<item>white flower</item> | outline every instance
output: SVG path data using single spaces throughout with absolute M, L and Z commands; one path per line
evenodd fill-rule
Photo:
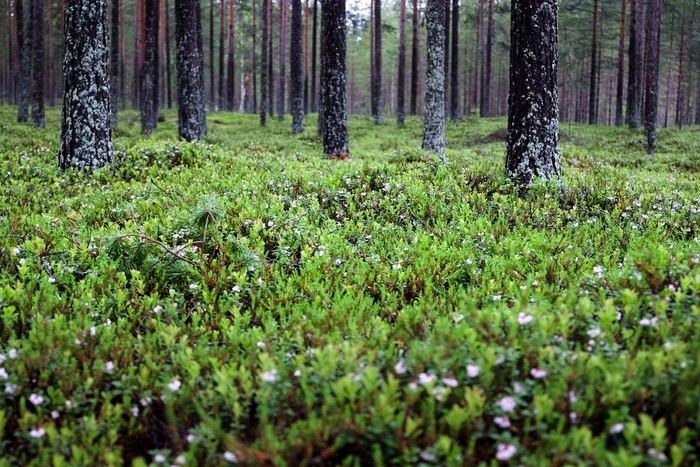
M 263 281 L 262 277 L 260 277 L 257 279 L 257 283 L 260 285 L 262 285 L 264 281 Z
M 196 436 L 193 434 L 191 433 L 186 436 L 187 443 L 188 442 L 190 444 L 196 440 Z
M 444 384 L 449 387 L 453 387 L 451 388 L 457 387 L 458 383 L 458 382 L 455 378 L 451 377 L 447 377 L 442 379 L 443 384 Z
M 514 398 L 510 396 L 505 396 L 497 402 L 495 403 L 505 412 L 513 412 L 516 406 L 516 402 Z
M 239 285 L 235 285 L 232 289 L 232 292 L 235 293 L 240 293 L 242 289 L 241 288 Z
M 531 376 L 536 379 L 540 379 L 546 377 L 547 375 L 547 371 L 543 369 L 539 368 L 532 368 L 530 372 Z
M 182 455 L 177 456 L 175 460 L 176 463 L 182 465 L 186 464 L 186 458 L 185 456 L 181 454 Z
M 422 385 L 427 385 L 433 382 L 437 379 L 436 375 L 432 374 L 427 374 L 423 372 L 419 374 L 419 383 Z
M 154 462 L 157 463 L 161 463 L 165 462 L 166 458 L 163 454 L 156 454 L 154 457 Z
M 10 394 L 8 395 L 14 394 L 14 393 L 17 389 L 17 385 L 9 384 L 5 386 L 5 393 Z
M 274 222 L 270 220 L 269 222 L 268 220 L 268 224 L 267 222 L 268 227 L 272 227 L 274 226 Z
M 499 427 L 504 428 L 509 428 L 511 425 L 509 418 L 506 416 L 498 416 L 494 418 L 494 423 L 496 423 Z
M 301 370 L 298 369 L 294 371 L 294 376 L 296 377 L 300 377 L 302 373 Z
M 403 360 L 400 360 L 395 366 L 395 372 L 398 374 L 402 374 L 406 373 L 407 369 L 405 364 Z
M 29 400 L 34 406 L 40 405 L 44 402 L 44 398 L 40 395 L 33 393 L 29 396 Z
M 413 380 L 410 384 L 409 382 L 409 389 L 414 392 L 416 392 L 420 389 L 419 388 L 418 384 L 414 381 Z
M 54 419 L 58 419 L 60 417 L 60 413 L 56 410 L 53 410 L 51 413 L 52 418 Z
M 594 338 L 598 336 L 601 332 L 599 328 L 594 328 L 587 331 L 588 336 L 592 338 Z
M 0 368 L 0 378 L 5 379 L 6 379 L 10 376 L 4 368 Z
M 111 371 L 114 369 L 114 365 L 113 361 L 107 361 L 103 366 L 104 371 Z
M 18 357 L 18 353 L 17 349 L 13 348 L 9 350 L 8 354 L 10 359 L 15 359 Z
M 195 283 L 191 284 L 190 283 L 189 288 L 192 290 L 194 290 L 198 288 L 198 284 L 193 284 Z
M 639 323 L 642 326 L 656 326 L 658 323 L 658 317 L 654 317 L 650 319 L 648 318 L 642 318 Z
M 75 339 L 75 344 L 78 345 L 82 345 L 83 341 L 80 339 Z
M 258 341 L 256 345 L 257 345 L 257 347 L 261 348 L 265 348 L 266 346 L 266 344 L 262 341 Z
M 238 459 L 237 455 L 229 451 L 226 451 L 223 455 L 224 459 L 231 463 L 238 463 Z
M 471 259 L 467 259 L 466 262 L 467 265 L 472 265 L 473 263 Z
M 609 431 L 610 434 L 617 434 L 623 431 L 624 427 L 624 424 L 618 422 L 611 426 L 610 430 Z
M 525 325 L 529 323 L 534 319 L 532 315 L 527 314 L 521 311 L 518 315 L 517 320 L 520 325 Z
M 435 459 L 435 455 L 427 451 L 425 451 L 420 453 L 420 458 L 428 462 L 432 461 Z
M 277 377 L 277 370 L 273 369 L 273 370 L 266 372 L 261 373 L 261 378 L 264 382 L 273 383 L 276 381 Z
M 0 365 L 4 363 L 6 360 L 6 358 L 4 354 L 0 354 Z
M 578 420 L 578 416 L 577 413 L 573 412 L 570 412 L 569 417 L 570 420 L 572 424 L 576 424 Z
M 534 287 L 538 286 L 538 281 L 536 280 L 532 282 L 532 286 Z
M 134 417 L 138 417 L 138 416 L 140 412 L 140 408 L 139 410 L 138 406 L 134 406 L 130 409 L 133 416 Z
M 153 310 L 154 313 L 161 313 L 159 312 L 163 311 L 163 306 L 159 305 L 157 305 Z
M 573 391 L 569 391 L 568 394 L 568 399 L 570 403 L 573 403 L 577 401 L 578 399 L 578 398 L 577 394 Z
M 441 401 L 443 398 L 443 396 L 447 390 L 445 387 L 440 386 L 436 386 L 432 391 L 432 394 L 435 396 L 436 400 Z
M 111 319 L 107 319 L 104 323 L 104 326 L 107 327 L 111 325 L 112 324 Z
M 149 397 L 145 397 L 147 398 L 141 398 L 139 401 L 140 404 L 144 407 L 149 406 L 152 401 L 153 400 Z
M 494 365 L 499 365 L 505 362 L 505 358 L 504 356 L 500 356 L 494 361 Z
M 335 264 L 337 265 L 335 266 L 340 266 L 342 264 L 342 260 L 340 259 L 336 259 Z
M 46 431 L 42 428 L 38 428 L 36 429 L 32 429 L 29 434 L 33 438 L 37 439 L 41 438 L 46 435 Z
M 392 264 L 392 269 L 397 270 L 401 269 L 401 264 L 394 264 L 393 266 Z
M 665 460 L 667 459 L 666 455 L 662 452 L 657 452 L 655 448 L 652 448 L 648 449 L 647 454 L 651 457 L 656 458 L 660 460 Z
M 13 256 L 18 256 L 20 253 L 20 249 L 18 248 L 13 248 L 12 252 L 13 254 Z
M 472 378 L 476 378 L 479 374 L 480 372 L 480 368 L 478 365 L 474 364 L 470 364 L 466 366 L 467 371 L 467 375 Z
M 603 267 L 601 266 L 595 266 L 593 269 L 593 270 L 595 274 L 598 278 L 602 278 L 603 276 Z
M 497 301 L 501 300 L 502 296 L 503 295 L 493 295 L 492 299 L 495 301 Z
M 70 408 L 69 409 L 73 407 L 73 402 L 69 400 L 66 400 L 65 403 L 66 408 Z
M 94 326 L 93 325 L 90 329 L 90 334 L 91 336 L 95 336 L 97 331 L 97 328 Z
M 174 392 L 179 390 L 181 387 L 181 381 L 177 379 L 174 380 L 168 384 L 169 389 Z
M 48 279 L 49 282 L 51 283 L 55 283 L 56 281 L 55 277 L 51 276 Z
M 497 447 L 496 459 L 500 461 L 504 461 L 508 460 L 515 454 L 517 450 L 515 446 L 511 444 L 506 444 L 500 443 Z

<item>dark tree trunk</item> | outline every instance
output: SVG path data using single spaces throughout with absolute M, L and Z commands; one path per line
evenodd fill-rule
M 118 89 L 120 73 L 119 69 L 120 55 L 119 45 L 120 45 L 120 26 L 119 22 L 120 14 L 120 0 L 112 0 L 112 13 L 111 18 L 112 28 L 110 40 L 111 42 L 111 51 L 110 60 L 111 70 L 110 93 L 111 119 L 112 126 L 118 124 Z
M 641 0 L 630 0 L 631 11 L 630 20 L 629 59 L 628 80 L 627 123 L 630 128 L 634 129 L 641 126 L 641 102 L 642 98 L 641 77 L 643 69 L 642 36 L 641 31 L 644 27 L 643 22 L 643 10 L 640 4 Z
M 31 97 L 31 106 L 30 125 L 33 127 L 45 128 L 44 68 L 45 64 L 44 59 L 44 0 L 31 0 L 31 20 L 32 46 L 32 66 Z
M 417 113 L 417 94 L 419 71 L 419 54 L 418 31 L 418 0 L 413 0 L 412 29 L 412 53 L 411 76 L 411 86 L 410 109 L 410 115 L 414 117 Z
M 280 0 L 280 31 L 279 64 L 279 86 L 277 99 L 278 121 L 283 121 L 285 112 L 286 82 L 286 64 L 287 30 L 287 19 L 288 5 L 287 0 Z
M 175 0 L 175 11 L 176 25 L 175 29 L 176 51 L 176 64 L 178 123 L 179 137 L 187 141 L 201 140 L 207 132 L 205 106 L 203 42 L 200 0 Z
M 18 115 L 17 122 L 22 123 L 28 121 L 28 114 L 30 93 L 31 71 L 31 39 L 30 28 L 25 28 L 26 24 L 24 17 L 24 10 L 25 0 L 16 0 L 16 18 L 18 42 L 19 60 L 18 111 Z
M 401 0 L 400 11 L 399 45 L 398 70 L 398 78 L 397 86 L 398 90 L 397 101 L 397 125 L 404 125 L 404 117 L 405 105 L 404 101 L 405 97 L 405 75 L 406 53 L 406 0 Z
M 319 48 L 320 65 L 319 66 L 319 93 L 318 114 L 317 131 L 318 135 L 323 136 L 324 128 L 324 114 L 323 110 L 325 86 L 323 85 L 325 60 L 324 55 L 324 45 L 325 41 L 323 38 L 325 35 L 324 31 L 323 10 L 324 7 L 322 2 L 321 7 L 321 19 L 320 32 L 321 40 Z M 370 47 L 370 53 L 373 48 Z
M 225 66 L 225 0 L 220 0 L 220 17 L 219 40 L 219 51 L 218 96 L 218 109 L 222 111 L 225 107 L 225 91 L 224 86 L 226 73 Z
M 374 0 L 374 47 L 373 49 L 374 55 L 372 83 L 372 113 L 375 125 L 382 124 L 383 99 L 382 78 L 382 32 L 381 9 L 381 0 Z
M 121 52 L 120 57 L 120 91 L 121 109 L 126 111 L 126 50 L 125 31 L 124 10 L 123 6 L 120 10 L 119 20 L 120 22 L 120 30 L 122 33 L 120 36 L 120 48 Z
M 257 105 L 258 104 L 257 97 L 257 23 L 256 25 L 257 17 L 257 13 L 256 8 L 257 0 L 252 0 L 253 32 L 252 64 L 252 113 L 257 113 L 258 108 Z
M 212 112 L 216 110 L 215 83 L 215 59 L 214 36 L 214 0 L 210 0 L 210 5 L 209 14 L 210 18 L 209 29 L 209 36 L 210 82 L 210 100 L 209 105 Z
M 151 134 L 157 127 L 158 99 L 158 46 L 159 0 L 145 0 L 145 47 L 144 60 L 142 68 L 141 97 L 141 112 L 142 134 Z
M 588 124 L 597 124 L 597 106 L 598 84 L 597 80 L 598 72 L 597 68 L 598 62 L 598 22 L 599 0 L 595 0 L 594 4 L 593 21 L 592 36 L 591 67 L 590 72 L 589 95 Z
M 678 74 L 676 107 L 675 124 L 682 128 L 684 123 L 686 103 L 685 102 L 686 91 L 684 87 L 685 75 L 685 45 L 686 23 L 684 14 L 685 10 L 681 13 L 683 16 L 682 21 L 679 56 Z M 691 20 L 691 29 L 693 23 Z
M 228 53 L 226 93 L 227 101 L 226 108 L 229 112 L 233 112 L 235 109 L 235 0 L 229 0 L 229 12 L 228 35 Z
M 304 94 L 303 98 L 304 108 L 304 114 L 309 113 L 309 79 L 308 60 L 309 62 L 308 51 L 309 17 L 309 0 L 305 0 L 304 15 L 304 30 L 303 34 L 304 62 Z
M 166 62 L 166 81 L 167 85 L 166 89 L 167 97 L 167 108 L 172 109 L 172 90 L 171 67 L 171 58 L 170 35 L 170 15 L 169 0 L 164 0 L 165 4 L 165 40 Z
M 487 17 L 486 20 L 487 21 L 485 42 L 485 62 L 483 67 L 484 73 L 484 79 L 482 91 L 482 99 L 484 111 L 484 117 L 489 117 L 493 116 L 491 109 L 491 90 L 492 60 L 493 38 L 493 0 L 489 0 Z
M 292 0 L 291 36 L 290 55 L 291 61 L 290 66 L 291 70 L 291 85 L 292 103 L 291 107 L 292 119 L 292 130 L 294 134 L 300 133 L 304 131 L 304 84 L 303 61 L 304 57 L 303 52 L 303 39 L 301 6 L 301 0 Z
M 311 74 L 310 105 L 311 112 L 317 112 L 316 97 L 317 93 L 316 89 L 317 65 L 317 4 L 318 0 L 314 0 L 313 9 L 312 41 Z
M 132 87 L 132 109 L 135 110 L 140 108 L 139 102 L 140 98 L 140 82 L 139 77 L 141 73 L 141 69 L 143 56 L 142 52 L 143 46 L 143 0 L 134 0 L 134 49 L 133 64 Z
M 479 96 L 479 117 L 488 117 L 488 103 L 485 98 L 486 76 L 486 69 L 485 64 L 486 60 L 485 33 L 485 0 L 480 0 L 479 3 L 477 48 L 479 51 L 479 62 L 478 66 L 479 76 L 479 84 L 478 88 Z
M 656 127 L 658 112 L 659 65 L 661 0 L 649 0 L 647 14 L 646 52 L 647 56 L 646 71 L 645 123 L 645 134 L 647 137 L 647 154 L 652 155 L 655 148 L 657 136 L 656 133 Z
M 261 91 L 260 114 L 260 126 L 266 126 L 267 121 L 268 103 L 268 81 L 270 78 L 268 75 L 269 67 L 268 69 L 269 35 L 268 23 L 269 9 L 269 0 L 262 0 L 263 5 L 261 23 L 262 21 L 262 34 L 261 57 Z
M 57 86 L 56 85 L 56 75 L 54 53 L 54 26 L 53 3 L 49 2 L 48 7 L 49 17 L 48 15 L 49 35 L 48 33 L 49 41 L 49 45 L 48 49 L 49 55 L 48 61 L 49 69 L 48 92 L 49 104 L 52 108 L 56 108 L 58 99 L 56 93 Z
M 449 40 L 450 30 L 450 0 L 444 0 L 445 16 L 445 23 L 444 51 L 445 55 L 444 64 L 444 76 L 445 74 L 444 83 L 444 116 L 447 120 L 448 112 L 448 95 L 450 76 L 449 72 L 450 58 L 450 44 Z
M 14 14 L 13 9 L 13 3 L 8 1 L 7 3 L 8 39 L 9 54 L 8 59 L 8 79 L 6 91 L 8 92 L 7 97 L 7 102 L 10 104 L 15 104 L 17 97 L 16 93 L 17 75 L 17 67 L 15 61 L 15 46 L 14 42 L 16 31 L 13 27 L 12 18 Z
M 346 158 L 349 151 L 348 142 L 346 84 L 346 14 L 345 0 L 324 0 L 322 8 L 322 32 L 321 36 L 322 46 L 322 71 L 321 84 L 322 90 L 323 136 L 324 154 L 329 157 Z
M 615 126 L 621 127 L 624 123 L 623 115 L 624 95 L 624 49 L 626 26 L 626 8 L 627 0 L 622 0 L 621 5 L 620 27 L 618 53 L 618 67 L 616 101 Z
M 452 23 L 451 64 L 451 77 L 450 82 L 451 84 L 450 111 L 451 120 L 454 124 L 458 122 L 460 117 L 459 100 L 459 33 L 458 29 L 459 25 L 459 0 L 452 0 Z
M 557 66 L 558 58 L 557 17 L 558 9 L 557 0 L 513 0 L 511 7 L 511 34 L 509 111 L 506 162 L 507 173 L 525 189 L 530 186 L 534 177 L 548 179 L 561 176 L 561 162 L 558 125 L 559 107 L 557 91 Z
M 274 80 L 273 59 L 274 59 L 273 55 L 274 31 L 272 25 L 274 24 L 273 19 L 274 6 L 272 0 L 268 0 L 268 22 L 267 26 L 268 30 L 268 62 L 268 104 L 269 108 L 268 111 L 271 118 L 275 114 L 274 105 L 275 99 L 274 86 L 275 78 Z
M 442 161 L 445 162 L 445 138 L 444 134 L 445 116 L 445 75 L 444 71 L 445 53 L 445 0 L 427 0 L 426 5 L 427 45 L 427 70 L 425 100 L 423 117 L 424 123 L 424 131 L 422 145 L 423 149 L 437 152 Z
M 81 170 L 99 168 L 114 162 L 112 139 L 110 100 L 110 75 L 109 71 L 110 53 L 108 39 L 108 7 L 107 0 L 67 0 L 65 6 L 63 72 L 63 99 L 60 147 L 58 158 L 59 166 L 63 171 L 71 167 Z

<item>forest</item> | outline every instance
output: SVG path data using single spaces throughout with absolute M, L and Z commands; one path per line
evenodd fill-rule
M 700 71 L 700 11 L 695 0 L 1 0 L 0 23 L 0 466 L 471 466 L 691 466 L 700 464 Z

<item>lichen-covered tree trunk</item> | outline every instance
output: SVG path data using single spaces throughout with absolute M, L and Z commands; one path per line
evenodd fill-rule
M 509 108 L 506 165 L 508 175 L 516 179 L 521 186 L 527 188 L 535 177 L 550 179 L 561 175 L 558 119 L 559 109 L 557 86 L 558 44 L 557 33 L 557 19 L 558 9 L 557 0 L 513 0 L 511 7 L 511 36 Z
M 262 26 L 261 63 L 261 87 L 260 118 L 260 126 L 266 126 L 267 121 L 268 103 L 268 80 L 271 78 L 267 75 L 269 70 L 268 65 L 269 37 L 268 21 L 269 11 L 269 0 L 262 0 L 262 16 L 261 20 Z
M 279 86 L 277 99 L 278 121 L 283 121 L 285 112 L 286 80 L 286 60 L 287 28 L 287 20 L 288 4 L 287 0 L 280 0 L 280 36 L 279 59 Z
M 176 48 L 176 66 L 178 121 L 179 137 L 187 141 L 201 140 L 207 132 L 206 124 L 204 78 L 202 25 L 201 20 L 200 0 L 175 0 L 176 26 L 175 30 Z
M 324 155 L 331 157 L 342 157 L 349 152 L 348 141 L 346 82 L 346 30 L 345 15 L 346 9 L 345 0 L 324 0 L 322 7 L 322 26 L 321 30 L 322 52 L 322 67 L 321 74 L 323 125 L 322 131 L 324 148 Z
M 418 28 L 418 0 L 413 0 L 412 25 L 412 49 L 411 68 L 410 115 L 414 117 L 417 113 L 418 76 L 419 60 Z
M 317 12 L 318 0 L 314 0 L 313 7 L 312 44 L 311 69 L 312 67 L 311 76 L 310 103 L 310 108 L 311 112 L 317 112 L 317 102 L 316 98 L 317 90 L 316 82 L 317 70 L 317 16 L 318 16 Z
M 45 128 L 45 113 L 44 70 L 45 65 L 44 58 L 44 4 L 43 0 L 31 0 L 30 14 L 31 18 L 32 49 L 31 96 L 31 104 L 30 125 L 33 127 Z
M 65 0 L 63 75 L 63 99 L 60 147 L 58 158 L 60 169 L 65 170 L 71 167 L 77 169 L 96 169 L 113 162 L 111 114 L 110 79 L 109 67 L 110 55 L 108 40 L 108 7 L 107 0 Z
M 158 101 L 158 43 L 159 15 L 159 6 L 160 0 L 145 0 L 145 41 L 144 58 L 142 67 L 141 86 L 141 112 L 142 134 L 151 134 L 157 127 Z
M 119 81 L 120 73 L 119 69 L 120 55 L 120 0 L 112 0 L 111 26 L 112 25 L 110 41 L 111 41 L 110 68 L 111 73 L 110 87 L 111 121 L 112 125 L 118 124 L 118 99 Z
M 18 40 L 19 68 L 18 113 L 17 122 L 22 123 L 28 121 L 28 115 L 30 91 L 31 71 L 31 34 L 25 27 L 24 8 L 25 0 L 16 0 L 16 24 Z
M 427 29 L 427 70 L 425 100 L 423 117 L 424 123 L 424 131 L 422 145 L 424 149 L 435 151 L 444 162 L 445 140 L 444 130 L 445 118 L 445 75 L 444 71 L 445 51 L 445 0 L 427 0 L 425 14 Z
M 226 110 L 232 113 L 235 109 L 235 0 L 229 0 L 229 12 L 228 35 L 228 53 L 226 93 L 227 102 L 226 103 Z
M 372 79 L 371 85 L 372 89 L 372 100 L 371 104 L 374 123 L 378 125 L 382 123 L 383 98 L 382 93 L 382 55 L 381 0 L 374 0 L 374 44 L 373 53 L 374 55 Z
M 292 121 L 292 130 L 294 134 L 300 133 L 304 131 L 304 95 L 303 50 L 302 9 L 301 0 L 292 0 L 291 34 L 290 54 L 292 106 L 291 105 Z
M 453 0 L 452 5 L 452 27 L 451 32 L 452 36 L 451 43 L 451 62 L 450 66 L 451 72 L 450 82 L 451 86 L 450 105 L 450 115 L 452 123 L 457 123 L 460 117 L 459 106 L 459 44 L 459 35 L 458 31 L 459 23 L 459 0 Z
M 592 33 L 591 63 L 589 85 L 589 95 L 588 124 L 597 124 L 598 96 L 598 84 L 597 80 L 598 74 L 598 25 L 599 0 L 594 0 L 593 22 Z
M 660 34 L 661 0 L 649 0 L 647 13 L 646 48 L 646 71 L 645 122 L 645 134 L 647 138 L 647 154 L 652 155 L 655 148 L 657 137 L 656 132 L 658 109 L 659 74 Z
M 619 34 L 617 82 L 616 103 L 615 126 L 621 127 L 624 123 L 623 111 L 624 101 L 624 49 L 626 26 L 626 8 L 627 0 L 622 0 L 621 3 L 620 30 Z
M 406 0 L 401 0 L 400 9 L 399 47 L 398 68 L 398 73 L 397 88 L 398 92 L 397 99 L 397 125 L 404 125 L 405 97 L 405 75 L 406 53 Z

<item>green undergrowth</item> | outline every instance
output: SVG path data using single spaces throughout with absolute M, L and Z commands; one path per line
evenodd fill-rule
M 58 172 L 58 111 L 48 111 L 46 131 L 15 124 L 16 107 L 0 107 L 0 465 L 96 465 L 455 466 L 470 465 L 641 466 L 697 464 L 700 432 L 700 223 L 700 137 L 696 129 L 661 129 L 657 155 L 646 157 L 641 131 L 562 124 L 563 181 L 537 184 L 524 200 L 503 174 L 505 119 L 469 120 L 447 125 L 448 165 L 420 150 L 421 120 L 412 116 L 403 129 L 390 122 L 378 127 L 362 116 L 350 118 L 350 160 L 324 160 L 314 116 L 308 116 L 305 134 L 290 136 L 291 119 L 260 129 L 256 115 L 210 113 L 208 137 L 204 143 L 188 144 L 176 140 L 176 113 L 168 110 L 155 134 L 142 137 L 136 112 L 123 112 L 115 134 L 116 164 L 93 173 Z

